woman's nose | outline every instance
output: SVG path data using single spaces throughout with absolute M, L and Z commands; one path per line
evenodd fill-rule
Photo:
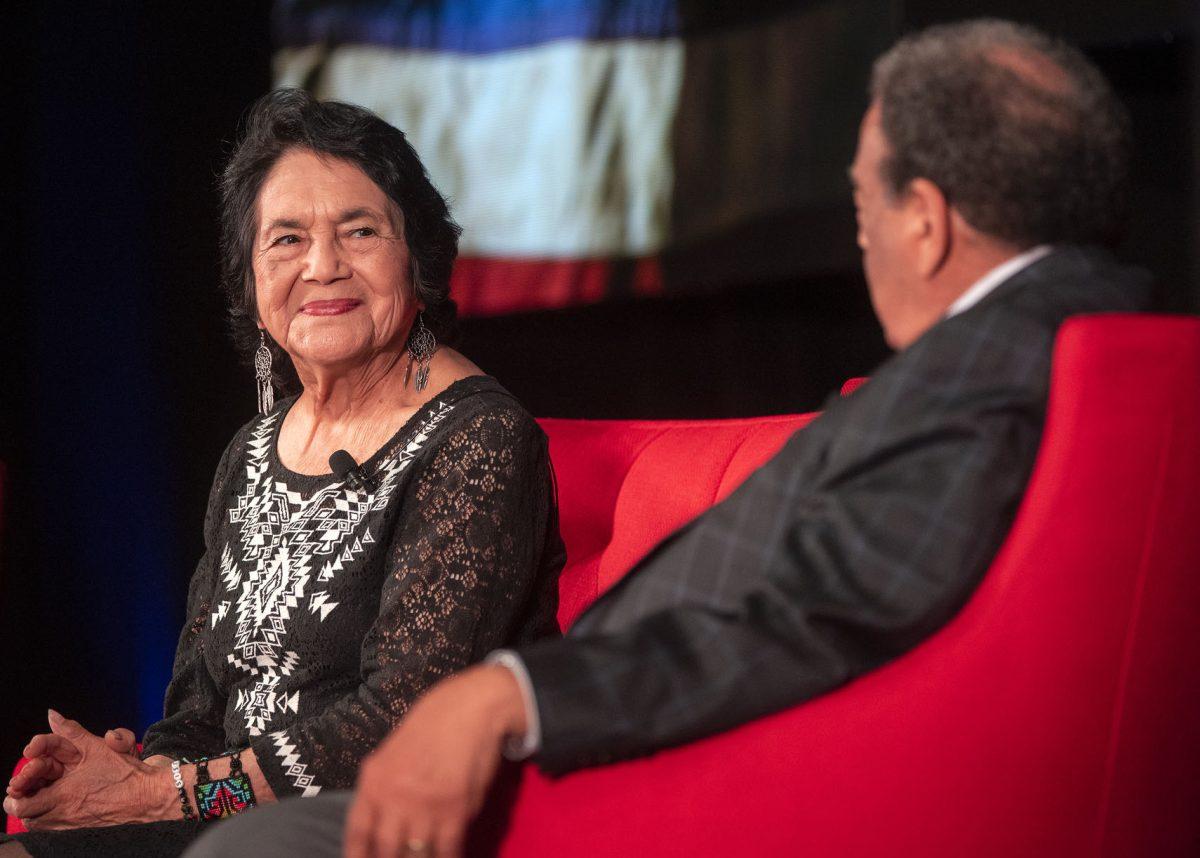
M 350 267 L 337 241 L 332 237 L 322 237 L 312 241 L 305 259 L 304 276 L 307 280 L 322 284 L 327 284 L 349 277 Z

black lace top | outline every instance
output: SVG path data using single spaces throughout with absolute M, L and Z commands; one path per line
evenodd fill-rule
M 371 484 L 358 492 L 333 475 L 305 476 L 286 469 L 278 458 L 275 440 L 292 398 L 245 426 L 229 445 L 217 470 L 205 523 L 206 552 L 190 584 L 187 623 L 180 637 L 163 718 L 145 733 L 143 755 L 195 758 L 251 746 L 270 786 L 279 797 L 352 786 L 360 760 L 383 739 L 425 688 L 498 648 L 556 633 L 556 579 L 563 560 L 545 435 L 522 407 L 491 377 L 473 377 L 457 382 L 423 407 L 361 468 Z

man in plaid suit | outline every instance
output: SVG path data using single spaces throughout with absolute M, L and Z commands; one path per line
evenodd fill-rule
M 1077 51 L 1030 29 L 994 20 L 937 27 L 906 39 L 878 60 L 851 174 L 866 274 L 875 310 L 896 353 L 852 397 L 830 400 L 824 413 L 726 500 L 668 538 L 580 618 L 567 637 L 503 654 L 434 688 L 364 767 L 356 794 L 305 803 L 304 809 L 253 814 L 200 848 L 286 849 L 279 837 L 290 825 L 311 851 L 323 835 L 335 854 L 345 813 L 347 855 L 391 844 L 411 854 L 458 854 L 464 825 L 478 808 L 501 754 L 532 757 L 553 773 L 609 761 L 709 735 L 824 693 L 908 650 L 944 624 L 967 600 L 1001 544 L 1023 492 L 1041 439 L 1054 334 L 1066 316 L 1088 312 L 1141 309 L 1148 291 L 1144 275 L 1118 266 L 1098 245 L 1110 240 L 1120 220 L 1127 173 L 1127 118 L 1101 76 Z

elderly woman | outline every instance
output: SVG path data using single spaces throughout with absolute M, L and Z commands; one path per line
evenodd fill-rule
M 459 231 L 403 134 L 365 110 L 282 89 L 258 102 L 222 179 L 225 276 L 237 336 L 254 356 L 261 412 L 235 435 L 218 465 L 205 520 L 206 552 L 190 584 L 187 620 L 179 641 L 163 719 L 148 729 L 139 759 L 127 730 L 99 736 L 51 712 L 51 733 L 33 738 L 25 753 L 33 760 L 10 784 L 4 810 L 24 820 L 31 832 L 0 845 L 0 856 L 78 854 L 178 854 L 208 821 L 278 798 L 352 786 L 360 760 L 390 731 L 425 688 L 501 646 L 555 633 L 556 577 L 562 557 L 545 435 L 511 395 L 462 355 L 441 344 L 453 327 L 455 311 L 447 289 Z M 301 393 L 273 403 L 274 386 L 293 374 Z

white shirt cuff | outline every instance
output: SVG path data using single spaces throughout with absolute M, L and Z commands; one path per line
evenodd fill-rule
M 525 760 L 537 752 L 541 745 L 541 732 L 537 704 L 530 676 L 521 658 L 512 650 L 503 649 L 494 651 L 485 658 L 485 663 L 502 665 L 512 673 L 520 689 L 526 715 L 527 729 L 523 736 L 509 736 L 502 750 L 503 757 L 515 761 Z

